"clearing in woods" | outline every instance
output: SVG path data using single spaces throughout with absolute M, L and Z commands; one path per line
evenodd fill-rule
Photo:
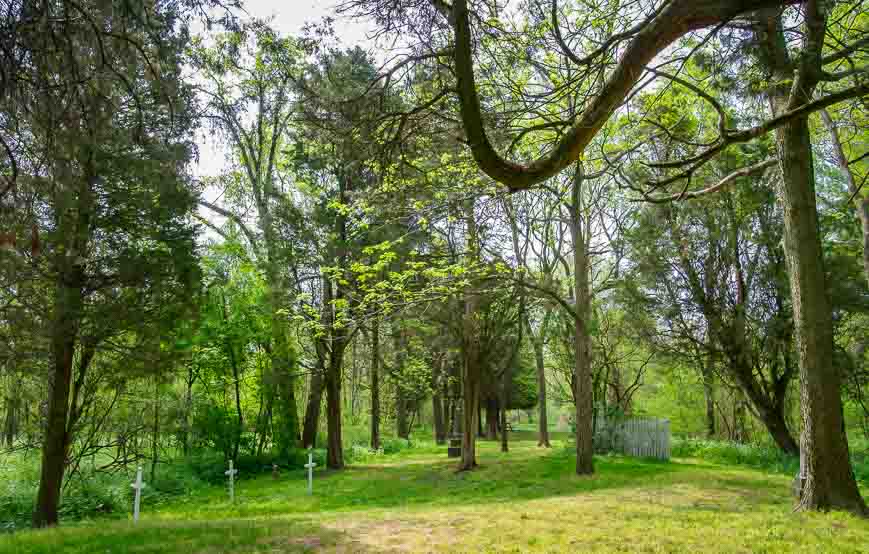
M 592 477 L 574 476 L 572 455 L 559 440 L 551 450 L 540 449 L 530 440 L 513 442 L 509 454 L 500 454 L 496 442 L 478 442 L 480 469 L 467 473 L 454 473 L 454 462 L 445 457 L 445 447 L 426 446 L 379 458 L 377 464 L 355 465 L 342 472 L 315 471 L 313 498 L 308 496 L 305 475 L 285 475 L 277 482 L 269 476 L 237 481 L 235 505 L 230 505 L 224 487 L 155 510 L 143 505 L 140 523 L 107 520 L 81 523 L 44 531 L 28 531 L 0 537 L 0 551 L 13 553 L 128 553 L 443 552 L 864 552 L 869 542 L 869 523 L 845 514 L 794 513 L 788 492 L 791 478 L 748 469 L 678 459 L 665 463 L 618 457 L 597 457 L 597 473 Z

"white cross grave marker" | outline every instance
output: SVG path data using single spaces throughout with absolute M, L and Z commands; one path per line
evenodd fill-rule
M 135 489 L 134 506 L 134 516 L 133 514 L 134 523 L 138 522 L 140 510 L 141 491 L 147 486 L 142 480 L 142 468 L 140 465 L 137 469 L 136 481 L 130 486 Z
M 313 469 L 317 464 L 313 462 L 313 456 L 311 451 L 309 451 L 308 456 L 308 463 L 303 466 L 308 469 L 308 492 L 310 496 L 313 492 L 312 477 L 313 477 Z
M 233 461 L 229 459 L 229 470 L 225 471 L 225 475 L 229 476 L 229 491 L 230 501 L 234 503 L 234 476 L 238 473 L 238 469 L 233 469 Z

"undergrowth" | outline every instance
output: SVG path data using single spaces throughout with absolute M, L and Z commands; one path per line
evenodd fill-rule
M 671 451 L 672 457 L 695 458 L 716 463 L 732 465 L 741 465 L 777 473 L 795 475 L 799 470 L 799 457 L 788 455 L 772 444 L 743 444 L 734 442 L 692 438 L 674 438 Z M 851 463 L 857 480 L 865 485 L 869 485 L 869 455 L 865 442 L 851 441 Z

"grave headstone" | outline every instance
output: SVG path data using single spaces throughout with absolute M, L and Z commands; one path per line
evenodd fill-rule
M 313 462 L 313 457 L 312 452 L 309 451 L 308 456 L 308 463 L 304 465 L 308 472 L 308 493 L 310 496 L 313 492 L 313 469 L 317 464 Z
M 229 469 L 225 473 L 229 479 L 229 490 L 230 502 L 234 502 L 234 478 L 238 471 L 238 470 L 233 468 L 233 461 L 229 459 Z
M 142 473 L 143 471 L 141 466 L 137 467 L 136 481 L 130 486 L 135 490 L 133 519 L 134 523 L 138 522 L 140 512 L 141 492 L 146 486 L 142 479 Z

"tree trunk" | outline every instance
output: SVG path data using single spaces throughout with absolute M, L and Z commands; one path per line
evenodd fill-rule
M 315 447 L 324 387 L 324 381 L 325 365 L 319 357 L 317 367 L 311 375 L 303 427 L 302 443 L 304 448 L 311 448 Z
M 498 429 L 499 407 L 495 391 L 487 397 L 486 416 L 486 440 L 497 440 Z
M 588 276 L 588 260 L 584 233 L 581 224 L 581 199 L 583 179 L 583 170 L 581 162 L 577 162 L 573 185 L 570 224 L 570 230 L 574 251 L 574 291 L 576 315 L 574 319 L 575 345 L 574 397 L 575 403 L 576 441 L 576 474 L 581 475 L 592 474 L 594 470 L 593 461 L 593 387 L 591 369 L 591 357 L 590 338 L 587 326 L 587 321 L 590 314 L 590 298 Z
M 273 262 L 269 260 L 268 265 L 267 277 L 269 290 L 268 294 L 271 311 L 271 326 L 273 346 L 270 351 L 270 362 L 269 385 L 275 386 L 281 401 L 280 405 L 283 417 L 281 423 L 283 427 L 278 435 L 281 439 L 280 449 L 287 451 L 298 444 L 299 434 L 298 408 L 295 393 L 296 378 L 294 374 L 296 367 L 295 354 L 287 339 L 282 317 L 278 313 L 280 306 L 280 292 L 277 284 L 281 279 L 273 267 Z
M 327 414 L 327 467 L 331 469 L 342 469 L 344 465 L 342 442 L 341 399 L 341 378 L 342 353 L 332 353 L 335 358 L 331 361 L 329 371 L 326 377 Z M 333 345 L 333 349 L 338 346 Z
M 394 383 L 395 391 L 396 427 L 396 434 L 398 438 L 408 439 L 409 435 L 408 416 L 409 403 L 406 397 L 406 392 L 402 384 L 402 380 L 401 375 L 404 370 L 406 355 L 406 347 L 407 345 L 405 331 L 400 326 L 399 321 L 393 321 L 393 338 L 395 353 Z
M 371 406 L 370 433 L 370 442 L 372 450 L 378 450 L 380 447 L 380 401 L 379 378 L 380 355 L 379 348 L 379 319 L 375 318 L 371 327 L 371 367 L 370 372 Z
M 397 382 L 396 385 L 396 435 L 400 438 L 407 439 L 409 435 L 408 424 L 408 407 L 404 395 L 403 387 Z
M 58 521 L 58 508 L 70 439 L 68 425 L 73 366 L 84 304 L 85 269 L 83 260 L 90 237 L 90 219 L 92 203 L 91 189 L 97 178 L 89 176 L 82 181 L 74 206 L 65 206 L 63 202 L 58 202 L 62 209 L 75 208 L 66 213 L 62 212 L 57 215 L 60 240 L 64 242 L 56 255 L 55 268 L 57 272 L 53 319 L 51 331 L 51 352 L 52 366 L 47 415 L 45 422 L 40 480 L 33 518 L 33 526 L 38 528 L 56 525 Z
M 782 193 L 785 217 L 784 243 L 790 274 L 795 326 L 799 357 L 803 430 L 801 446 L 807 473 L 800 500 L 801 508 L 825 510 L 842 509 L 861 514 L 866 513 L 866 506 L 859 493 L 850 463 L 848 443 L 844 430 L 841 395 L 841 375 L 833 365 L 832 311 L 827 297 L 822 252 L 818 232 L 812 151 L 807 117 L 800 117 L 779 128 L 776 133 L 782 173 Z
M 532 335 L 532 343 L 534 350 L 537 376 L 538 396 L 538 446 L 549 448 L 551 447 L 548 430 L 547 400 L 546 391 L 546 382 L 543 343 L 543 331 L 541 328 L 540 336 Z M 529 335 L 530 333 L 530 325 L 529 323 Z
M 784 210 L 784 247 L 790 279 L 794 324 L 800 372 L 802 424 L 801 455 L 806 471 L 799 504 L 799 508 L 817 510 L 841 509 L 866 515 L 866 506 L 859 492 L 850 463 L 848 443 L 844 428 L 841 395 L 841 375 L 833 364 L 832 310 L 827 296 L 822 249 L 819 236 L 812 149 L 808 116 L 792 118 L 774 131 L 782 178 L 779 194 Z M 773 85 L 768 95 L 773 114 L 778 115 L 811 100 L 821 72 L 821 57 L 826 25 L 825 5 L 817 2 L 806 3 L 803 50 L 797 60 L 792 60 L 785 43 L 781 13 L 770 13 L 755 26 L 759 57 L 768 69 Z
M 82 272 L 74 267 L 71 272 L 75 281 L 58 277 L 55 320 L 53 326 L 52 348 L 53 368 L 50 386 L 49 402 L 42 453 L 40 482 L 33 519 L 33 527 L 55 526 L 58 522 L 58 508 L 69 443 L 68 444 L 67 424 L 74 359 L 78 335 L 79 321 L 83 301 L 81 285 Z
M 15 391 L 11 391 L 6 400 L 6 410 L 3 434 L 3 439 L 8 449 L 13 449 L 15 438 L 18 432 L 18 421 L 20 406 L 20 397 Z
M 476 467 L 475 450 L 476 439 L 479 422 L 479 402 L 480 392 L 479 369 L 467 362 L 463 372 L 463 397 L 462 454 L 459 466 L 459 471 L 470 470 Z
M 477 464 L 475 456 L 476 436 L 480 422 L 479 418 L 482 366 L 480 338 L 477 317 L 479 302 L 478 293 L 471 284 L 465 292 L 462 334 L 462 343 L 463 363 L 462 372 L 463 406 L 462 451 L 458 471 L 472 470 Z M 467 254 L 470 263 L 475 263 L 479 258 L 479 248 L 477 242 L 474 199 L 465 203 Z
M 446 441 L 446 426 L 443 402 L 440 392 L 442 388 L 440 384 L 443 378 L 444 368 L 446 361 L 446 356 L 442 356 L 434 365 L 433 372 L 432 389 L 433 424 L 436 444 L 443 445 Z
M 160 406 L 159 383 L 159 377 L 155 375 L 155 389 L 154 404 L 153 421 L 151 443 L 152 448 L 151 461 L 150 478 L 152 482 L 155 480 L 159 454 L 159 410 Z M 237 440 L 235 448 L 237 448 L 238 441 Z
M 192 362 L 188 362 L 188 372 L 186 382 L 186 387 L 184 409 L 183 434 L 183 438 L 182 443 L 183 453 L 186 458 L 190 453 L 191 429 L 192 423 L 191 419 L 192 415 L 192 392 L 194 381 L 194 375 Z
M 714 385 L 714 377 L 711 362 L 702 367 L 702 373 L 704 393 L 706 408 L 705 414 L 706 422 L 706 432 L 707 438 L 714 438 L 716 433 L 714 395 L 715 390 Z
M 501 452 L 508 452 L 509 448 L 508 441 L 509 441 L 508 434 L 507 407 L 509 404 L 511 392 L 512 373 L 509 366 L 504 371 L 501 390 L 502 392 L 500 404 L 500 422 L 499 420 L 501 435 Z M 511 368 L 516 359 L 515 354 L 511 360 Z M 521 342 L 521 329 L 519 335 Z
M 237 414 L 237 424 L 231 459 L 237 460 L 240 445 L 243 426 L 243 414 L 241 405 L 240 390 L 240 371 L 238 361 L 235 354 L 235 350 L 233 344 L 227 336 L 225 345 L 229 356 L 233 377 L 235 402 Z M 222 311 L 224 323 L 228 325 L 228 317 L 226 300 L 225 295 L 222 295 Z M 154 481 L 154 470 L 152 469 L 151 481 Z

